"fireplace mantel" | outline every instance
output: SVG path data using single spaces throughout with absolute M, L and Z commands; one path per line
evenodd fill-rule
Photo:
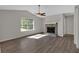
M 58 22 L 47 22 L 49 23 L 44 23 L 47 24 L 56 24 Z

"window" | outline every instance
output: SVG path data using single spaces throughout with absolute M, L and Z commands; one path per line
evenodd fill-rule
M 35 29 L 33 27 L 34 24 L 33 19 L 29 19 L 25 17 L 22 17 L 21 22 L 21 31 L 27 31 Z

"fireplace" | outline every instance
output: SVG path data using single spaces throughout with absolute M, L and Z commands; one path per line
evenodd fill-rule
M 54 33 L 55 35 L 55 27 L 47 27 L 47 33 Z
M 56 23 L 54 24 L 46 24 L 46 32 L 49 33 L 56 34 L 57 36 L 58 28 L 58 24 Z

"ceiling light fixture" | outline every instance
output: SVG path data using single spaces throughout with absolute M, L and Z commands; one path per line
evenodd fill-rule
M 40 5 L 38 5 L 38 13 L 35 14 L 42 16 L 46 16 L 46 13 L 42 12 L 41 13 Z

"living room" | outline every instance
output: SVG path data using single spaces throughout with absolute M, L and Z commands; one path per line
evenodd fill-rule
M 43 52 L 41 53 L 46 52 L 44 53 L 51 52 L 61 52 L 59 53 L 66 52 L 79 52 L 77 48 L 78 48 L 79 44 L 78 46 L 79 43 L 77 42 L 78 38 L 77 36 L 78 36 L 77 30 L 78 32 L 77 25 L 79 25 L 75 22 L 78 22 L 77 16 L 75 17 L 76 21 L 75 19 L 74 21 L 74 16 L 79 14 L 76 14 L 78 11 L 75 12 L 75 7 L 78 8 L 78 6 L 74 5 L 24 5 L 20 6 L 14 5 L 3 5 L 5 6 L 0 6 L 0 20 L 1 18 L 0 23 L 1 24 L 0 27 L 1 27 L 0 32 L 0 39 L 1 45 L 0 43 L 1 48 L 1 52 L 16 52 L 14 53 L 19 52 Z M 68 46 L 70 48 L 68 48 L 64 46 Z M 51 42 L 53 43 L 49 45 L 50 42 Z M 72 49 L 72 51 L 70 47 L 74 48 Z M 22 46 L 19 44 L 23 44 Z M 42 48 L 42 46 L 44 47 L 46 48 Z M 53 49 L 49 49 L 49 47 L 51 48 Z M 62 42 L 61 43 L 61 44 L 58 43 Z M 48 44 L 48 45 L 46 44 L 47 42 Z M 54 48 L 57 47 L 57 49 Z M 34 40 L 37 39 L 39 40 Z M 56 40 L 57 38 L 57 42 Z M 75 45 L 76 43 L 76 47 Z M 66 41 L 63 41 L 64 40 Z M 38 48 L 39 47 L 41 48 Z

